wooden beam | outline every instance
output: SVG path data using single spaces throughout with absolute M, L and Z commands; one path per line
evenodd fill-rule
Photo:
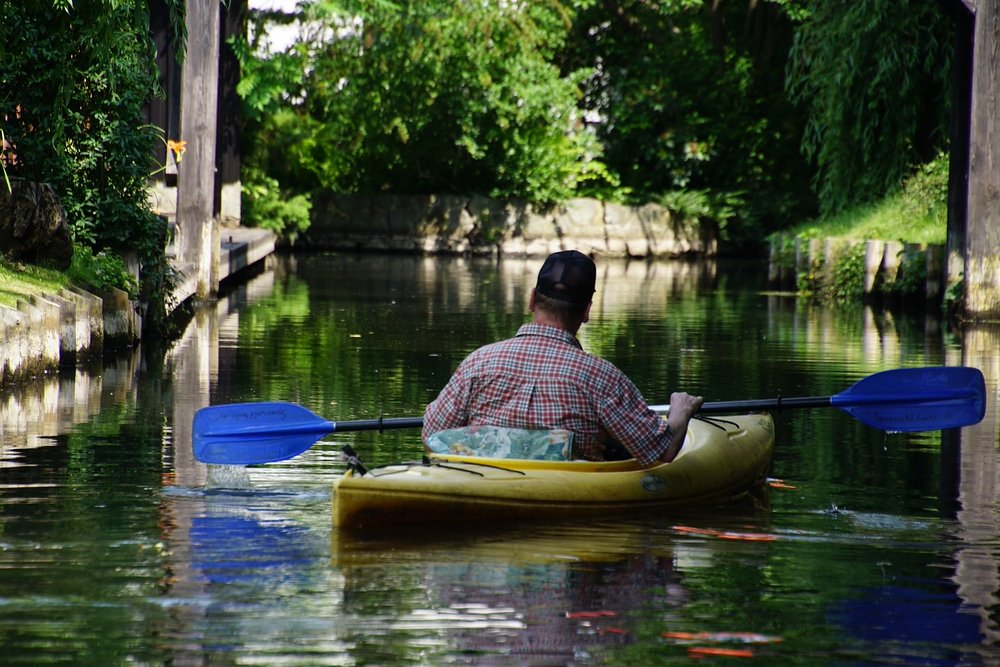
M 965 250 L 965 315 L 972 320 L 1000 320 L 1000 1 L 991 0 L 977 3 L 974 32 L 969 150 L 968 199 Z
M 177 222 L 180 259 L 186 270 L 192 271 L 196 281 L 196 299 L 211 299 L 217 294 L 219 285 L 219 257 L 218 224 L 214 211 L 216 161 L 220 17 L 220 0 L 186 0 L 186 21 L 188 36 L 186 54 L 182 70 L 181 99 L 181 140 L 186 142 L 186 151 L 178 168 Z
M 959 0 L 942 0 L 942 6 L 954 21 L 955 31 L 951 81 L 949 173 L 947 208 L 947 235 L 946 290 L 957 289 L 963 279 L 965 271 L 965 259 L 967 208 L 969 195 L 968 178 L 971 101 L 971 81 L 974 23 L 974 15 L 966 10 Z M 949 304 L 949 308 L 956 309 L 948 314 L 953 315 L 965 305 L 960 302 Z

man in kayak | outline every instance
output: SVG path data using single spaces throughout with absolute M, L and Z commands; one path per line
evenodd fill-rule
M 555 252 L 544 261 L 528 304 L 534 320 L 521 326 L 514 338 L 482 346 L 465 358 L 437 398 L 426 407 L 423 428 L 424 441 L 439 431 L 469 426 L 495 426 L 517 429 L 565 429 L 573 434 L 574 457 L 597 461 L 609 458 L 604 447 L 618 444 L 645 467 L 674 460 L 683 443 L 689 421 L 703 403 L 702 397 L 680 392 L 671 394 L 668 420 L 651 410 L 632 381 L 612 363 L 583 351 L 576 335 L 581 325 L 588 321 L 596 282 L 596 266 L 590 258 L 575 250 Z

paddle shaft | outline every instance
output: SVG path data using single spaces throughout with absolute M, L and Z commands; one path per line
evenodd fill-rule
M 920 403 L 930 398 L 937 398 L 936 394 L 907 393 L 896 395 L 881 395 L 866 397 L 852 397 L 850 401 L 844 401 L 844 406 L 837 404 L 838 396 L 820 396 L 721 401 L 703 403 L 696 414 L 709 413 L 722 413 L 743 411 L 750 412 L 770 410 L 842 407 L 856 405 L 904 405 L 908 403 Z M 398 417 L 334 422 L 333 432 L 379 431 L 423 427 L 423 417 Z M 664 413 L 669 412 L 669 405 L 649 405 L 650 409 Z M 958 400 L 964 400 L 964 396 L 957 396 Z
M 928 367 L 888 370 L 864 378 L 837 395 L 711 402 L 702 405 L 699 413 L 754 412 L 801 408 L 838 408 L 867 425 L 891 432 L 943 430 L 979 423 L 985 415 L 985 382 L 979 369 L 963 367 Z M 379 431 L 422 427 L 423 417 L 403 417 L 331 422 L 296 404 L 279 402 L 264 402 L 205 407 L 197 412 L 194 419 L 192 444 L 197 458 L 205 462 L 248 465 L 285 459 L 303 452 L 324 435 L 336 432 Z M 669 412 L 669 405 L 649 406 L 656 412 Z
M 830 407 L 832 398 L 828 396 L 766 399 L 723 401 L 703 403 L 698 413 L 716 413 L 742 411 L 754 411 L 780 409 Z M 345 432 L 380 431 L 413 428 L 421 428 L 423 424 L 423 417 L 397 417 L 333 422 L 332 432 L 336 433 Z M 667 412 L 670 405 L 653 405 L 649 407 L 658 412 Z
M 384 418 L 360 420 L 355 420 L 339 422 L 333 422 L 333 427 L 332 432 L 380 431 L 413 428 L 420 428 L 423 424 L 423 417 L 398 417 L 396 418 Z
M 705 402 L 697 413 L 721 413 L 725 412 L 775 410 L 806 408 L 841 407 L 857 405 L 905 405 L 909 403 L 919 403 L 931 398 L 940 398 L 935 395 L 907 394 L 864 397 L 853 397 L 841 405 L 837 403 L 838 396 L 823 396 L 741 400 Z M 669 405 L 650 405 L 651 410 L 664 413 L 669 412 Z

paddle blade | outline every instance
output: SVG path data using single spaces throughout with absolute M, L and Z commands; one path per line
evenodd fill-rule
M 195 456 L 199 461 L 216 464 L 243 465 L 272 462 L 293 457 L 305 451 L 320 438 L 334 430 L 334 425 L 329 421 L 296 404 L 279 402 L 260 402 L 211 406 L 200 409 L 195 415 L 193 423 L 193 447 Z
M 307 451 L 323 434 L 295 434 L 297 435 L 257 436 L 251 435 L 236 437 L 195 436 L 193 440 L 196 459 L 204 463 L 227 465 L 250 465 L 266 463 L 289 459 Z
M 978 369 L 967 367 L 927 367 L 889 370 L 868 376 L 843 392 L 830 398 L 830 405 L 839 408 L 869 426 L 892 432 L 928 431 L 962 427 L 979 423 L 985 415 L 985 382 L 982 374 Z

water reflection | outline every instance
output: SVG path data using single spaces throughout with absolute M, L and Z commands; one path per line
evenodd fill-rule
M 134 403 L 140 359 L 139 350 L 133 350 L 116 354 L 102 367 L 85 366 L 61 371 L 58 375 L 47 375 L 9 388 L 0 395 L 0 446 L 4 452 L 49 445 L 51 439 L 90 422 L 104 411 Z
M 662 622 L 668 623 L 670 609 L 682 607 L 690 598 L 675 567 L 678 557 L 668 536 L 635 523 L 617 522 L 484 530 L 470 529 L 365 539 L 334 534 L 333 541 L 334 566 L 344 571 L 344 610 L 357 615 L 380 618 L 395 631 L 433 634 L 439 637 L 438 652 L 466 656 L 507 656 L 518 664 L 565 664 L 591 657 L 591 651 L 635 643 L 646 631 L 636 624 L 650 610 L 667 615 Z M 403 587 L 385 581 L 403 566 L 415 574 Z M 393 656 L 376 652 L 376 662 Z M 387 605 L 386 595 L 395 595 Z
M 1000 384 L 1000 331 L 995 327 L 972 326 L 968 328 L 963 338 L 962 363 L 982 369 L 987 381 L 987 407 L 985 419 L 979 424 L 963 429 L 959 446 L 952 451 L 957 456 L 958 504 L 956 537 L 958 542 L 954 580 L 958 585 L 958 594 L 965 605 L 980 618 L 979 632 L 990 645 L 996 645 L 1000 637 L 995 611 L 998 607 L 998 594 L 1000 587 L 1000 519 L 997 512 L 1000 480 L 999 445 L 998 396 Z
M 330 527 L 330 482 L 344 471 L 338 448 L 349 443 L 372 465 L 415 456 L 420 447 L 417 433 L 337 434 L 290 461 L 227 472 L 195 462 L 190 448 L 192 415 L 202 405 L 248 400 L 293 400 L 334 420 L 418 414 L 469 349 L 512 334 L 522 321 L 537 261 L 309 255 L 283 258 L 217 303 L 197 311 L 183 335 L 161 359 L 136 349 L 95 368 L 70 369 L 0 394 L 0 635 L 12 662 L 58 662 L 71 652 L 77 664 L 226 664 L 242 662 L 302 664 L 682 662 L 739 651 L 786 664 L 905 662 L 916 664 L 991 664 L 997 662 L 1000 526 L 997 514 L 1000 329 L 980 326 L 949 333 L 936 320 L 862 308 L 835 309 L 764 291 L 755 268 L 685 262 L 602 262 L 597 303 L 582 336 L 586 349 L 615 360 L 658 403 L 679 387 L 700 391 L 713 400 L 832 394 L 881 369 L 935 364 L 970 365 L 984 370 L 989 394 L 985 421 L 950 433 L 882 435 L 834 410 L 775 414 L 778 438 L 770 512 L 604 521 L 346 541 Z

